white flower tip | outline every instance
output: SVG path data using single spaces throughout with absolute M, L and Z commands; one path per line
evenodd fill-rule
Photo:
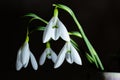
M 21 54 L 21 50 L 19 50 L 17 55 L 16 66 L 16 70 L 19 71 L 23 66 L 21 62 L 21 56 L 20 58 Z
M 82 62 L 80 57 L 77 58 L 77 56 L 75 60 L 74 58 L 74 62 L 79 65 L 82 65 Z
M 82 61 L 80 61 L 82 60 L 78 61 L 77 65 L 78 63 L 78 65 L 82 65 Z
M 70 42 L 70 37 L 63 38 L 61 37 L 64 41 L 69 42 Z
M 20 71 L 22 67 L 16 67 L 16 70 L 19 71 Z
M 52 60 L 55 64 L 57 60 L 57 56 L 55 52 L 51 49 L 52 54 L 51 52 L 51 54 Z
M 21 70 L 22 66 L 22 64 L 20 63 L 16 63 L 16 69 L 17 71 Z
M 55 69 L 58 68 L 61 64 L 56 61 L 56 62 L 54 66 Z
M 44 63 L 39 62 L 39 66 L 40 64 L 42 66 Z
M 54 67 L 55 69 L 59 67 L 60 66 L 56 65 Z
M 61 66 L 62 65 L 62 61 L 56 61 L 55 66 L 54 64 L 54 68 L 57 68 Z
M 43 38 L 43 43 L 46 43 L 48 41 L 44 39 Z
M 38 64 L 35 68 L 34 66 L 34 70 L 38 70 Z
M 34 70 L 37 70 L 38 69 L 38 65 L 36 60 L 33 54 L 31 53 L 30 59 L 31 57 L 31 63 Z

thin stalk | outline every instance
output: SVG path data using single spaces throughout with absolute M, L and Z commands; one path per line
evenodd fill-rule
M 75 16 L 76 15 L 72 15 L 73 18 L 76 24 L 77 25 L 80 32 L 89 50 L 95 62 L 96 66 L 98 66 L 97 61 L 98 61 L 99 64 L 102 70 L 104 70 L 104 68 L 95 50 L 86 36 L 80 24 Z M 97 60 L 96 60 L 96 59 L 97 59 Z

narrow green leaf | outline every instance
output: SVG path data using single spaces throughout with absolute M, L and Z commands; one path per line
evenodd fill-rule
M 37 19 L 47 24 L 48 24 L 48 22 L 40 17 L 33 13 L 29 13 L 24 16 L 31 17 L 33 18 L 30 20 L 30 22 L 36 19 Z
M 45 27 L 43 26 L 39 26 L 29 32 L 29 34 L 30 34 L 35 31 L 44 31 L 45 29 Z
M 74 32 L 69 32 L 70 35 L 73 35 L 77 37 L 82 38 L 82 35 L 77 31 L 72 31 Z
M 42 26 L 39 26 L 39 27 L 35 29 L 39 31 L 44 31 L 45 29 L 46 28 Z
M 87 52 L 86 55 L 87 59 L 91 62 L 89 63 L 93 63 L 94 61 L 95 60 L 91 57 L 93 56 L 90 56 Z
M 74 47 L 79 51 L 80 51 L 79 48 L 78 44 L 72 39 L 71 38 L 71 42 Z
M 86 36 L 84 36 L 84 39 L 87 46 L 90 52 L 93 59 L 94 59 L 94 62 L 96 66 L 97 67 L 99 66 L 97 65 L 101 63 L 99 63 L 98 63 L 96 59 L 95 56 L 96 55 L 98 54 L 96 52 L 88 40 Z

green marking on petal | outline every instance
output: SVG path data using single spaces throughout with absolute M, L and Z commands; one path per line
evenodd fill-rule
M 47 57 L 51 56 L 51 53 L 47 53 Z
M 68 49 L 67 54 L 70 54 L 71 52 L 71 50 L 69 50 Z
M 55 29 L 53 28 L 58 28 L 58 26 L 54 26 L 51 28 Z

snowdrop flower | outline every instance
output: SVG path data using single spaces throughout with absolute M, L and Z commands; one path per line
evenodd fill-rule
M 39 61 L 39 64 L 42 65 L 45 63 L 46 58 L 51 59 L 55 64 L 57 57 L 57 56 L 55 52 L 50 48 L 50 43 L 48 42 L 47 41 L 46 48 L 42 54 Z
M 29 62 L 30 59 L 32 66 L 35 71 L 36 69 L 37 71 L 38 67 L 36 60 L 34 56 L 30 50 L 29 47 L 29 42 L 28 44 L 29 38 L 27 37 L 25 42 L 20 48 L 18 51 L 16 63 L 16 70 L 19 71 L 22 67 L 26 68 Z
M 53 40 L 57 40 L 60 36 L 63 40 L 67 41 L 70 41 L 70 38 L 67 30 L 64 24 L 59 20 L 58 15 L 58 11 L 56 8 L 54 11 L 54 15 L 49 22 L 46 27 L 43 34 L 43 43 L 49 42 L 48 41 L 52 38 Z
M 60 52 L 57 59 L 55 64 L 54 67 L 54 68 L 58 68 L 63 62 L 66 57 L 67 62 L 71 64 L 74 62 L 79 65 L 82 65 L 82 62 L 80 57 L 77 51 L 72 45 L 70 42 L 66 42 L 66 43 Z

